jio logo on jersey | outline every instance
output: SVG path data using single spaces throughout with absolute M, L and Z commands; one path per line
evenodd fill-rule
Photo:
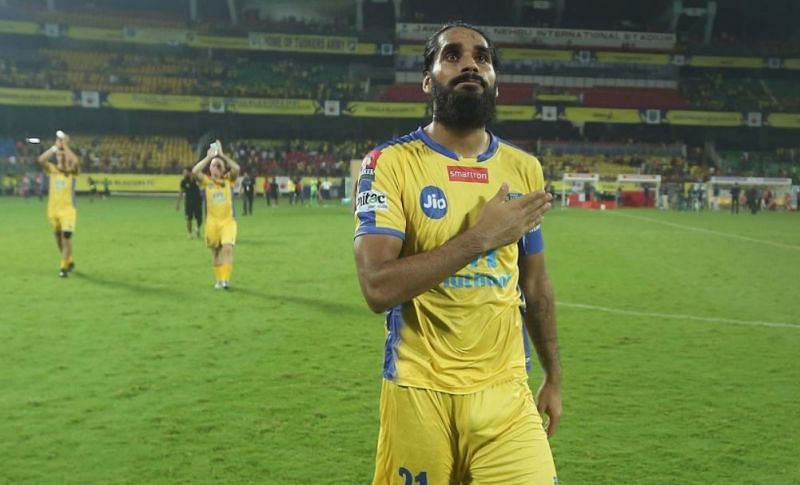
M 440 188 L 433 186 L 428 186 L 423 188 L 420 195 L 420 204 L 423 211 L 427 216 L 433 219 L 440 219 L 446 215 L 447 211 L 447 200 L 444 193 Z

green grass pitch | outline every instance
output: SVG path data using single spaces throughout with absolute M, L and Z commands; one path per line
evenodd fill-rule
M 346 207 L 266 209 L 261 200 L 253 217 L 240 217 L 231 292 L 214 291 L 209 252 L 200 241 L 186 239 L 181 212 L 174 211 L 174 199 L 113 199 L 91 203 L 83 196 L 79 201 L 75 250 L 76 272 L 64 281 L 57 277 L 58 257 L 45 215 L 45 204 L 34 200 L 0 198 L 3 281 L 0 302 L 0 483 L 195 483 L 366 484 L 371 478 L 378 427 L 377 414 L 383 352 L 383 318 L 368 311 L 358 289 L 352 256 L 353 221 Z M 591 211 L 553 209 L 544 222 L 548 266 L 555 289 L 564 378 L 564 418 L 552 443 L 562 484 L 800 483 L 800 214 L 667 213 L 653 210 Z M 533 387 L 541 380 L 537 370 L 530 378 Z

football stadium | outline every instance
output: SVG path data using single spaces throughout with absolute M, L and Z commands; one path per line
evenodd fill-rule
M 0 240 L 3 281 L 0 302 L 0 483 L 46 484 L 254 483 L 261 484 L 798 484 L 800 474 L 800 1 L 786 0 L 0 0 Z

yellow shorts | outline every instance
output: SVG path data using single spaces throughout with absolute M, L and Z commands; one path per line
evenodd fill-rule
M 233 219 L 218 220 L 209 218 L 206 223 L 205 231 L 205 235 L 207 246 L 211 248 L 217 248 L 227 244 L 235 245 L 237 233 L 237 222 Z
M 76 209 L 72 207 L 70 208 L 64 208 L 48 213 L 48 219 L 52 227 L 54 232 L 74 232 L 76 223 Z
M 552 453 L 529 387 L 526 381 L 508 381 L 479 392 L 463 395 L 456 395 L 423 389 L 402 387 L 384 379 L 382 386 L 380 405 L 380 428 L 373 485 L 449 485 L 467 483 L 474 485 L 553 485 L 558 483 Z

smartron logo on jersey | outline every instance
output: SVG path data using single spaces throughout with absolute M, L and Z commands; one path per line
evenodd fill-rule
M 444 193 L 440 188 L 433 186 L 425 186 L 420 193 L 420 205 L 425 215 L 433 219 L 440 219 L 446 215 L 448 204 Z
M 359 193 L 356 200 L 356 213 L 378 211 L 384 211 L 388 210 L 388 201 L 385 193 L 370 190 Z
M 478 183 L 486 184 L 489 182 L 488 169 L 484 167 L 473 167 L 451 166 L 447 166 L 449 181 L 457 182 Z

